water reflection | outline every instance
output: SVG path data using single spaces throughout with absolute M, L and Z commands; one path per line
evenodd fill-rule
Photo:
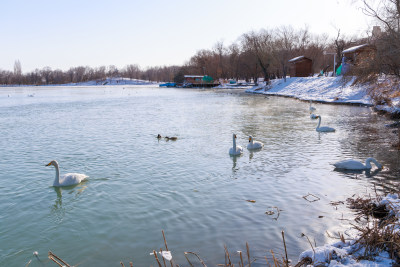
M 63 191 L 68 194 L 73 196 L 71 200 L 66 203 L 67 206 L 77 200 L 81 194 L 82 193 L 84 192 L 87 187 L 85 184 L 88 182 L 86 181 L 83 182 L 77 185 L 68 186 L 64 187 L 53 187 L 53 188 L 57 195 L 57 197 L 51 209 L 51 212 L 56 215 L 56 217 L 58 221 L 62 220 L 65 215 L 66 211 L 65 203 L 63 206 Z
M 372 173 L 370 169 L 362 170 L 348 170 L 337 168 L 335 168 L 334 171 L 343 173 L 348 174 L 355 174 L 357 179 L 357 175 L 362 173 L 365 172 L 365 176 L 368 178 L 370 178 L 378 174 L 382 169 L 375 169 Z
M 254 149 L 250 151 L 249 152 L 249 160 L 250 162 L 253 158 L 255 153 L 257 153 L 261 151 L 263 149 L 261 148 L 257 149 Z
M 237 159 L 241 157 L 243 155 L 241 154 L 239 155 L 230 155 L 230 159 L 231 158 L 233 162 L 232 171 L 234 172 L 238 171 L 239 168 L 237 168 Z
M 59 187 L 54 187 L 54 189 L 57 195 L 57 199 L 55 201 L 55 205 L 54 203 L 53 207 L 52 211 L 59 210 L 62 208 L 62 189 Z

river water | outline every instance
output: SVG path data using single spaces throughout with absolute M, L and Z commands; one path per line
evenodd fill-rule
M 36 87 L 2 88 L 0 92 L 0 266 L 24 266 L 31 260 L 30 266 L 56 266 L 47 257 L 47 252 L 51 251 L 72 265 L 89 266 L 120 266 L 119 262 L 132 262 L 137 266 L 155 266 L 156 262 L 150 252 L 164 247 L 163 230 L 176 264 L 187 265 L 183 251 L 195 251 L 210 267 L 224 262 L 224 244 L 236 262 L 238 250 L 245 251 L 248 241 L 252 258 L 256 258 L 255 266 L 265 265 L 264 256 L 271 257 L 271 248 L 280 258 L 284 253 L 281 231 L 284 231 L 289 258 L 296 262 L 300 252 L 312 248 L 303 233 L 317 246 L 333 241 L 326 233 L 346 232 L 355 214 L 340 202 L 354 195 L 362 195 L 399 187 L 399 152 L 389 145 L 398 140 L 385 125 L 390 122 L 367 107 L 339 105 L 314 104 L 322 118 L 322 124 L 336 128 L 336 133 L 317 133 L 315 129 L 317 122 L 309 117 L 309 103 L 287 98 L 250 95 L 233 90 L 222 91 L 119 86 L 115 87 Z M 367 173 L 343 173 L 335 171 L 329 163 L 348 158 L 363 160 L 372 156 L 384 165 L 383 171 Z M 54 167 L 44 167 L 54 158 L 59 162 L 61 173 L 74 172 L 89 174 L 89 180 L 75 187 L 57 189 L 52 186 L 55 173 Z M 233 158 L 228 155 L 233 133 L 237 134 L 237 143 L 245 148 L 242 157 Z M 246 148 L 249 134 L 265 145 L 261 151 L 250 153 Z M 156 134 L 178 136 L 178 141 L 157 140 Z M 40 261 L 32 255 L 33 251 L 38 251 Z

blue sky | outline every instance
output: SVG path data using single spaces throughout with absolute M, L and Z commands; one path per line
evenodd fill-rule
M 23 73 L 48 66 L 52 68 L 65 70 L 74 66 L 88 66 L 92 67 L 114 65 L 121 68 L 128 64 L 137 64 L 143 68 L 148 66 L 182 64 L 200 49 L 210 49 L 217 41 L 223 41 L 227 45 L 237 40 L 240 35 L 249 31 L 288 25 L 298 29 L 307 25 L 312 33 L 326 33 L 333 37 L 337 34 L 337 28 L 347 35 L 363 35 L 373 25 L 366 16 L 362 14 L 354 0 L 205 0 L 199 1 L 181 0 L 36 0 L 0 0 L 0 69 L 12 70 L 16 59 L 21 61 Z

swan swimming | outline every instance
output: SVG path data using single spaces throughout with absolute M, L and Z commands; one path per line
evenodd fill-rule
M 316 108 L 312 106 L 312 102 L 310 99 L 310 104 L 309 108 L 310 112 L 312 112 L 316 110 Z
M 52 185 L 58 187 L 63 186 L 68 186 L 75 185 L 80 183 L 88 177 L 88 176 L 84 174 L 74 173 L 69 173 L 65 174 L 60 177 L 59 166 L 57 161 L 55 160 L 52 161 L 45 166 L 49 166 L 52 165 L 54 166 L 56 170 L 56 174 L 55 179 Z
M 335 132 L 335 129 L 327 126 L 320 127 L 321 121 L 321 116 L 319 115 L 314 118 L 316 118 L 320 119 L 319 120 L 316 130 L 318 132 Z
M 254 141 L 253 137 L 250 134 L 249 139 L 249 144 L 247 145 L 247 149 L 252 150 L 259 149 L 263 148 L 264 144 L 262 142 L 258 141 Z
M 334 168 L 345 170 L 369 170 L 372 168 L 371 163 L 372 162 L 376 165 L 378 169 L 381 169 L 383 167 L 376 159 L 372 158 L 367 158 L 366 161 L 365 166 L 362 162 L 354 160 L 353 159 L 340 161 L 333 164 L 336 167 Z
M 229 153 L 231 155 L 241 155 L 243 152 L 243 148 L 241 146 L 237 146 L 236 143 L 236 134 L 233 134 L 233 146 L 234 147 L 230 148 Z

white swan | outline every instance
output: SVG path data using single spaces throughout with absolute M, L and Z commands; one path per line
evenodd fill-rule
M 58 162 L 54 160 L 52 161 L 45 166 L 49 166 L 52 165 L 54 166 L 56 170 L 56 174 L 55 179 L 52 185 L 58 187 L 63 186 L 69 186 L 81 183 L 84 179 L 85 180 L 88 176 L 84 174 L 74 173 L 68 173 L 60 177 L 59 168 Z
M 366 161 L 365 166 L 362 162 L 350 159 L 351 160 L 345 160 L 334 163 L 335 168 L 345 170 L 368 170 L 372 168 L 371 163 L 372 162 L 376 165 L 378 169 L 381 169 L 383 166 L 373 158 L 367 158 Z
M 249 144 L 247 145 L 247 149 L 252 150 L 259 149 L 263 148 L 264 144 L 263 143 L 258 141 L 254 141 L 253 137 L 250 134 L 249 139 Z
M 316 110 L 316 108 L 312 106 L 312 102 L 310 99 L 310 107 L 309 108 L 310 112 L 312 112 Z
M 243 148 L 241 146 L 237 146 L 236 143 L 236 134 L 233 134 L 233 146 L 234 147 L 230 148 L 229 153 L 231 155 L 241 155 L 243 152 Z
M 335 132 L 335 129 L 330 127 L 325 126 L 321 127 L 320 128 L 321 120 L 321 116 L 319 115 L 314 118 L 316 118 L 320 119 L 319 120 L 316 130 L 318 132 Z

